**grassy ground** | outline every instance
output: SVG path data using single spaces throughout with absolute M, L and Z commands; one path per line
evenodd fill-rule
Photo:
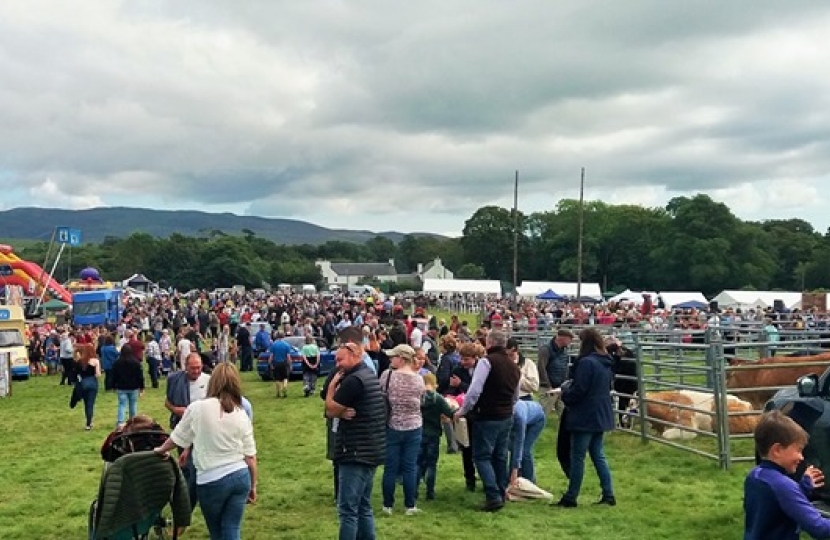
M 596 476 L 589 466 L 579 508 L 564 510 L 539 502 L 512 503 L 500 514 L 481 514 L 472 509 L 482 501 L 482 494 L 465 492 L 459 455 L 441 455 L 437 500 L 420 502 L 423 514 L 413 517 L 397 515 L 376 517 L 379 539 L 468 538 L 532 539 L 536 538 L 699 539 L 739 537 L 742 529 L 742 478 L 749 466 L 739 466 L 728 472 L 720 471 L 714 462 L 653 443 L 643 445 L 633 436 L 618 433 L 610 435 L 607 446 L 619 504 L 615 509 L 590 505 L 599 494 Z M 14 384 L 14 396 L 0 401 L 4 429 L 0 442 L 0 454 L 4 459 L 0 497 L 0 539 L 85 538 L 88 506 L 95 494 L 101 471 L 99 447 L 115 420 L 116 404 L 114 394 L 99 395 L 94 431 L 85 433 L 82 409 L 68 409 L 69 387 L 59 387 L 55 377 L 42 377 Z M 259 381 L 254 374 L 245 374 L 245 393 L 253 402 L 260 464 L 259 503 L 246 509 L 243 538 L 336 538 L 337 519 L 331 495 L 330 463 L 324 459 L 324 425 L 319 398 L 302 399 L 299 383 L 293 382 L 288 401 L 272 398 L 273 386 Z M 566 484 L 554 456 L 555 425 L 549 425 L 537 446 L 539 484 L 559 497 Z M 139 410 L 166 421 L 163 389 L 149 389 L 139 404 Z M 188 538 L 206 538 L 206 530 L 198 510 Z M 374 508 L 381 509 L 378 473 Z

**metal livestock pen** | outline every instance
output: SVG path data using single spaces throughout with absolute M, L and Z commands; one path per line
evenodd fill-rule
M 617 410 L 619 417 L 637 420 L 636 424 L 617 429 L 640 437 L 643 442 L 652 441 L 717 461 L 721 468 L 727 469 L 734 463 L 755 461 L 752 433 L 730 433 L 730 418 L 761 414 L 760 410 L 741 412 L 729 411 L 729 395 L 738 397 L 749 392 L 766 391 L 772 392 L 795 384 L 795 380 L 779 386 L 742 388 L 727 385 L 732 372 L 783 369 L 774 365 L 750 362 L 733 366 L 728 363 L 732 357 L 755 361 L 770 355 L 802 354 L 808 352 L 830 351 L 830 341 L 821 332 L 808 330 L 781 332 L 781 341 L 769 342 L 760 327 L 742 325 L 738 327 L 716 327 L 705 330 L 680 330 L 648 331 L 623 329 L 604 326 L 597 327 L 607 335 L 614 334 L 635 352 L 637 376 L 617 374 L 617 378 L 636 379 L 641 395 L 617 394 L 639 400 L 636 412 Z M 679 411 L 688 411 L 695 415 L 707 415 L 711 420 L 711 429 L 702 429 L 647 416 L 648 403 L 670 406 Z M 706 409 L 644 397 L 645 393 L 667 390 L 687 390 L 712 394 L 710 407 Z M 512 333 L 527 356 L 535 356 L 538 347 L 548 342 L 555 334 L 555 329 L 545 332 Z M 790 360 L 784 368 L 815 368 L 813 372 L 820 373 L 830 366 L 830 362 L 794 362 Z M 657 422 L 681 435 L 680 439 L 670 440 L 653 433 L 649 425 Z M 570 327 L 576 335 L 584 326 Z M 575 354 L 578 344 L 576 339 L 573 345 Z

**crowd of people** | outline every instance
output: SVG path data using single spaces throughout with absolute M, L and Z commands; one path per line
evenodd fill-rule
M 613 311 L 613 307 L 522 306 L 519 316 L 499 304 L 488 305 L 482 323 L 473 328 L 454 315 L 446 321 L 427 316 L 426 306 L 378 299 L 341 296 L 209 294 L 195 296 L 165 295 L 126 306 L 120 324 L 111 328 L 34 325 L 30 328 L 29 355 L 35 371 L 62 375 L 58 384 L 73 384 L 72 404 L 84 402 L 85 429 L 92 430 L 99 383 L 117 394 L 116 431 L 138 417 L 138 402 L 145 390 L 145 373 L 154 389 L 166 379 L 165 407 L 170 411 L 170 438 L 155 450 L 163 456 L 178 447 L 180 464 L 187 479 L 192 509 L 199 503 L 212 538 L 239 538 L 245 504 L 256 500 L 257 469 L 251 404 L 242 394 L 239 371 L 251 371 L 255 358 L 266 359 L 277 383 L 276 397 L 288 397 L 289 361 L 284 336 L 303 336 L 303 395 L 315 394 L 320 364 L 318 341 L 335 351 L 335 365 L 320 389 L 327 429 L 327 456 L 332 462 L 341 539 L 374 538 L 374 514 L 370 502 L 375 471 L 382 465 L 382 513 L 395 514 L 397 485 L 402 485 L 404 515 L 417 515 L 421 485 L 426 499 L 434 499 L 440 487 L 437 466 L 441 452 L 460 455 L 467 490 L 484 492 L 483 511 L 495 512 L 503 508 L 521 479 L 537 483 L 534 447 L 551 415 L 559 416 L 558 448 L 567 450 L 559 458 L 569 485 L 555 505 L 562 508 L 576 508 L 582 488 L 586 456 L 591 458 L 602 490 L 598 505 L 617 505 L 610 466 L 604 452 L 604 434 L 615 427 L 611 392 L 619 342 L 601 333 L 604 310 Z M 511 332 L 555 329 L 564 322 L 539 348 L 536 361 L 525 357 Z M 658 308 L 640 312 L 639 323 L 658 324 L 662 314 Z M 575 335 L 567 327 L 572 315 L 577 322 L 595 322 Z M 711 324 L 712 313 L 687 315 L 701 324 Z M 574 356 L 571 346 L 577 336 L 580 348 Z

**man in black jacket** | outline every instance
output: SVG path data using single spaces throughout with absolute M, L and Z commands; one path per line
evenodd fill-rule
M 492 512 L 500 510 L 504 505 L 504 498 L 508 483 L 508 448 L 509 436 L 513 421 L 513 407 L 518 398 L 521 374 L 518 366 L 508 357 L 506 349 L 507 334 L 499 330 L 493 330 L 486 336 L 487 356 L 478 361 L 462 407 L 455 414 L 456 419 L 473 411 L 475 418 L 472 431 L 472 442 L 473 458 L 484 488 L 486 501 L 480 510 Z
M 253 364 L 254 360 L 253 355 L 253 350 L 251 340 L 251 336 L 249 328 L 250 323 L 240 324 L 237 330 L 236 338 L 240 359 L 240 371 L 244 372 L 253 370 Z
M 378 465 L 384 463 L 386 447 L 386 406 L 377 377 L 363 360 L 363 350 L 360 345 L 342 340 L 336 355 L 337 372 L 331 379 L 326 394 L 326 415 L 334 420 L 332 428 L 335 433 L 334 461 L 337 465 L 339 477 L 337 499 L 340 528 L 339 539 L 375 539 L 374 517 L 370 503 L 374 476 Z

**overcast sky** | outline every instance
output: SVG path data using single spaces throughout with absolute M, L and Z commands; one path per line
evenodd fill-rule
M 743 219 L 802 217 L 823 232 L 830 224 L 830 2 L 744 0 L 680 2 L 652 1 L 339 1 L 213 0 L 101 1 L 7 0 L 0 5 L 0 208 L 35 206 L 74 208 L 117 206 L 188 209 L 304 219 L 327 227 L 459 233 L 466 219 L 483 204 L 512 205 L 513 171 L 520 170 L 519 207 L 526 212 L 551 209 L 560 198 L 577 198 L 580 167 L 586 167 L 586 198 L 662 207 L 670 197 L 704 192 L 726 203 Z

